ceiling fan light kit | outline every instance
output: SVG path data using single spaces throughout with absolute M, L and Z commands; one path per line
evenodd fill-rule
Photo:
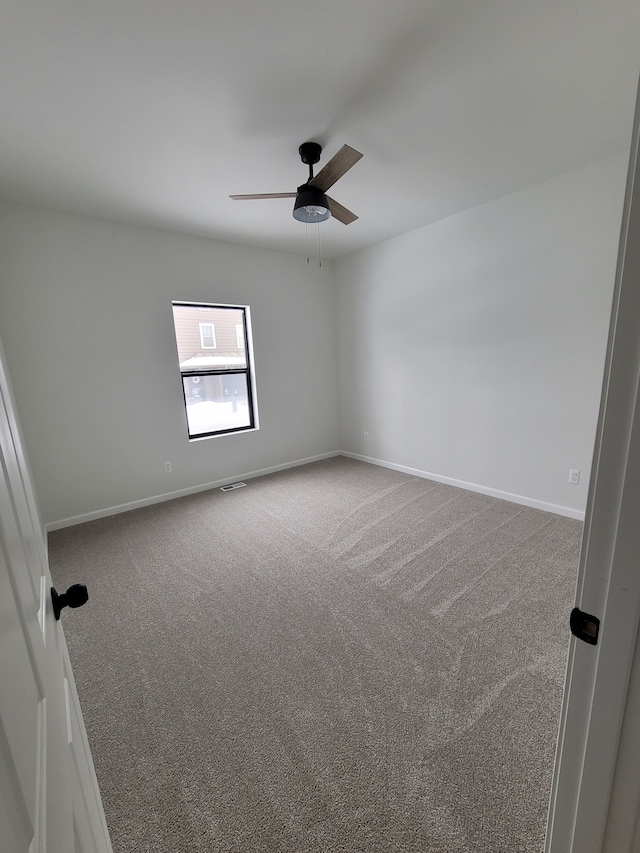
M 301 222 L 310 223 L 325 221 L 330 217 L 329 201 L 322 191 L 314 187 L 304 184 L 298 188 L 293 214 L 294 219 Z

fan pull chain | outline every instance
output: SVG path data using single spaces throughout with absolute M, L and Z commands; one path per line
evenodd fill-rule
M 320 222 L 318 221 L 316 222 L 317 234 L 318 265 L 320 269 L 322 267 L 321 254 Z M 306 258 L 308 265 L 310 262 L 309 240 L 308 227 L 308 220 L 305 220 L 305 229 L 306 251 Z

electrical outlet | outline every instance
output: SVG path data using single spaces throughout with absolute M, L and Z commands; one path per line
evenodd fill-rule
M 579 484 L 580 478 L 580 469 L 570 469 L 569 474 L 569 483 L 574 484 Z
M 172 472 L 172 464 L 169 460 L 164 463 L 164 468 L 165 472 L 169 473 Z
M 367 431 L 365 431 L 364 434 L 364 440 L 367 441 L 369 437 L 369 435 Z

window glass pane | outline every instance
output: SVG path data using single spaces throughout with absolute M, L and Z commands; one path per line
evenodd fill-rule
M 184 376 L 183 380 L 186 404 L 187 418 L 190 437 L 221 431 L 251 427 L 252 423 L 248 395 L 246 374 Z
M 244 309 L 173 304 L 173 311 L 180 370 L 184 372 L 211 369 L 247 369 L 247 362 L 243 335 L 242 346 L 239 345 L 239 338 L 236 328 L 239 324 L 244 331 L 245 316 Z

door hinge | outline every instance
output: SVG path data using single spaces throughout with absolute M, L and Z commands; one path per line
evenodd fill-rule
M 598 640 L 600 621 L 597 617 L 582 611 L 576 606 L 572 611 L 570 618 L 570 628 L 573 635 L 587 643 L 592 645 L 596 645 Z

